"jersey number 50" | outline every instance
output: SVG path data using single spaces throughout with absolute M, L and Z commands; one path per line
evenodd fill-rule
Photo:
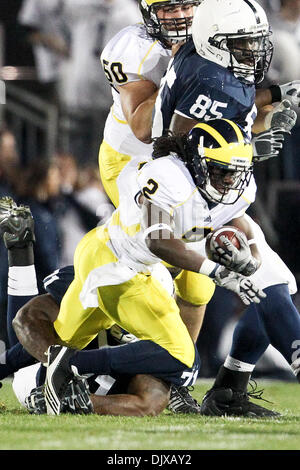
M 190 113 L 198 119 L 204 119 L 206 121 L 213 118 L 222 118 L 223 115 L 222 112 L 218 111 L 218 108 L 227 108 L 228 103 L 221 102 L 216 100 L 213 101 L 208 97 L 200 93 L 196 101 L 190 109 Z
M 118 84 L 127 82 L 128 78 L 126 74 L 123 72 L 122 68 L 122 64 L 119 62 L 114 62 L 110 63 L 110 62 L 104 59 L 102 59 L 102 61 L 103 69 L 109 82 L 112 84 L 115 80 Z

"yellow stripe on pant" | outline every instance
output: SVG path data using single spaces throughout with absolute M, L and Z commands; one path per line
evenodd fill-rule
M 63 299 L 58 317 L 54 324 L 56 332 L 63 341 L 70 346 L 82 349 L 94 338 L 101 329 L 108 328 L 116 323 L 126 330 L 143 340 L 151 340 L 165 349 L 174 357 L 189 367 L 193 365 L 195 357 L 194 345 L 184 323 L 182 322 L 177 304 L 158 280 L 151 276 L 143 274 L 138 274 L 128 281 L 115 285 L 109 285 L 98 287 L 98 297 L 99 307 L 83 308 L 79 296 L 90 272 L 97 268 L 117 262 L 117 258 L 107 245 L 108 239 L 107 231 L 102 225 L 88 233 L 81 241 L 76 249 L 74 259 L 75 277 Z
M 117 183 L 117 178 L 127 163 L 132 160 L 133 157 L 120 153 L 113 149 L 110 145 L 103 141 L 100 147 L 99 156 L 99 164 L 101 180 L 106 193 L 116 208 L 119 204 L 119 191 Z M 215 289 L 215 285 L 211 279 L 206 276 L 188 271 L 182 271 L 174 280 L 176 294 L 185 301 L 198 306 L 207 304 L 213 296 Z

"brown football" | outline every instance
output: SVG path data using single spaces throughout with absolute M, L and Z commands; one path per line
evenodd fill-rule
M 225 226 L 211 232 L 206 238 L 206 243 L 205 247 L 206 251 L 206 254 L 209 259 L 213 259 L 214 248 L 212 242 L 215 241 L 217 242 L 218 246 L 224 248 L 224 245 L 220 237 L 224 236 L 231 241 L 232 244 L 238 249 L 240 249 L 240 243 L 237 237 L 236 238 L 236 233 L 239 232 L 243 234 L 240 230 L 235 227 L 231 226 Z

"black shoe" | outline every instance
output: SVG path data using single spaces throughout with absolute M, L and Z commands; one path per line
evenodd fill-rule
M 252 387 L 250 392 L 235 391 L 230 388 L 212 388 L 204 396 L 201 406 L 201 414 L 207 416 L 229 416 L 257 418 L 263 418 L 267 417 L 272 418 L 276 418 L 280 416 L 280 414 L 271 410 L 255 404 L 250 401 L 250 398 L 261 399 L 265 401 L 262 397 L 263 390 L 256 391 L 256 388 Z
M 74 354 L 76 350 L 58 345 L 49 346 L 47 353 L 48 357 L 45 387 L 45 397 L 47 413 L 52 415 L 56 415 L 60 414 L 62 406 L 62 401 L 65 396 L 68 385 L 75 376 L 69 364 L 69 360 Z
M 6 248 L 20 247 L 20 248 L 25 246 L 30 242 L 35 242 L 34 229 L 34 221 L 29 207 L 23 205 L 17 206 L 11 197 L 2 197 L 0 200 L 0 232 L 3 238 Z
M 197 402 L 191 395 L 189 392 L 193 390 L 192 388 L 184 387 L 183 386 L 179 387 L 172 385 L 171 387 L 169 404 L 168 405 L 168 409 L 176 414 L 200 414 L 200 406 Z
M 74 377 L 67 386 L 66 392 L 64 397 L 62 400 L 60 413 L 83 414 L 88 414 L 93 412 L 93 406 L 90 398 L 90 394 L 88 384 L 85 378 L 80 378 Z M 28 397 L 26 397 L 25 402 L 26 407 L 31 414 L 46 414 L 47 412 L 45 395 L 44 394 L 44 385 L 33 389 Z

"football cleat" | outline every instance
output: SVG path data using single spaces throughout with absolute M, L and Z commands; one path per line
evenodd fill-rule
M 234 390 L 230 388 L 212 388 L 204 396 L 201 406 L 201 414 L 207 416 L 229 416 L 255 418 L 276 418 L 280 416 L 280 414 L 251 402 L 249 398 L 261 399 L 265 401 L 262 397 L 263 390 L 257 391 L 253 387 L 250 392 L 245 392 Z
M 21 248 L 25 246 L 30 242 L 35 242 L 34 227 L 34 221 L 29 207 L 22 205 L 18 206 L 11 197 L 2 197 L 0 200 L 0 232 L 3 237 L 5 246 L 9 249 L 14 247 Z
M 79 378 L 75 377 L 68 385 L 66 391 L 65 396 L 62 400 L 61 409 L 60 413 L 83 414 L 88 414 L 93 412 L 93 406 L 90 397 L 89 388 L 85 378 Z M 26 407 L 31 414 L 47 414 L 46 402 L 44 392 L 44 386 L 42 386 L 33 389 L 28 397 L 26 397 L 25 402 Z
M 179 387 L 172 384 L 170 392 L 170 398 L 169 403 L 167 408 L 171 411 L 176 414 L 200 414 L 200 406 L 197 402 L 191 395 L 192 394 L 188 393 L 194 389 L 191 387 L 187 387 L 181 386 Z
M 48 356 L 46 377 L 45 386 L 45 397 L 47 412 L 47 414 L 53 415 L 57 415 L 61 413 L 62 405 L 62 401 L 66 394 L 67 388 L 72 379 L 74 379 L 75 375 L 72 370 L 69 364 L 69 360 L 74 354 L 76 350 L 58 345 L 53 345 L 48 348 L 47 355 Z

